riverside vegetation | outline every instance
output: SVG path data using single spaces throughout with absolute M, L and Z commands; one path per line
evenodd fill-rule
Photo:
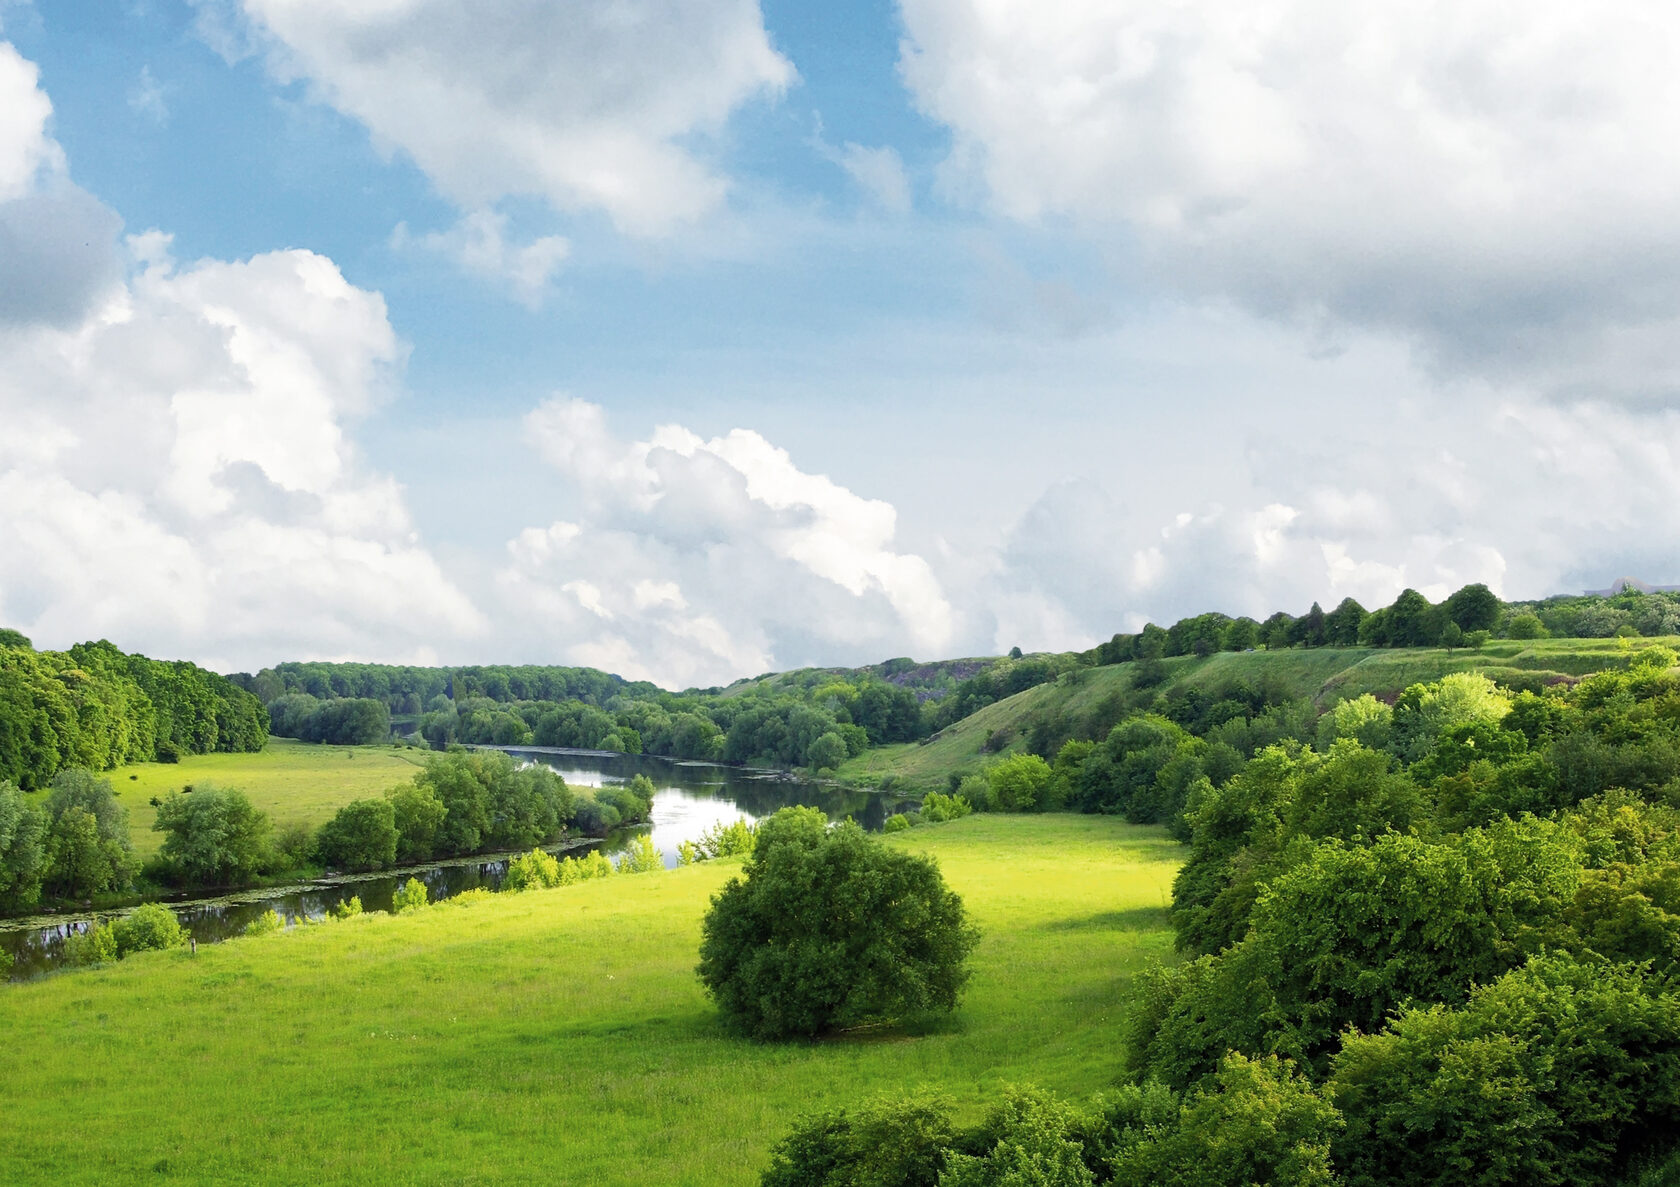
M 943 788 L 877 843 L 930 851 L 981 927 L 969 997 L 941 1022 L 904 1017 L 888 1031 L 793 1047 L 734 1039 L 706 1008 L 692 1015 L 756 1088 L 754 1102 L 715 1099 L 719 1068 L 684 1041 L 637 1058 L 640 1043 L 687 1035 L 644 971 L 618 959 L 651 929 L 669 941 L 677 915 L 689 995 L 696 952 L 707 969 L 704 899 L 721 888 L 726 857 L 649 879 L 568 878 L 533 854 L 522 881 L 568 897 L 563 926 L 595 931 L 610 901 L 620 947 L 496 962 L 505 986 L 533 981 L 576 1004 L 562 969 L 620 980 L 590 1009 L 552 1016 L 524 1003 L 490 1031 L 524 1037 L 536 1016 L 545 1054 L 571 1055 L 567 1034 L 610 1035 L 641 1075 L 637 1090 L 605 1089 L 594 1126 L 569 1127 L 562 1145 L 602 1182 L 636 1173 L 605 1158 L 658 1152 L 661 1177 L 693 1182 L 1004 1184 L 1166 1183 L 1663 1183 L 1676 1181 L 1680 1104 L 1680 683 L 1674 651 L 1631 634 L 1572 647 L 1469 635 L 1531 631 L 1494 600 L 1494 626 L 1463 630 L 1449 601 L 1415 614 L 1398 602 L 1358 649 L 1263 638 L 1264 652 L 1148 646 L 1114 662 L 1081 663 L 940 728 L 948 736 L 985 732 L 974 750 L 944 749 Z M 634 1140 L 632 1117 L 668 1125 L 673 1101 L 750 1140 L 725 1161 Z M 75 991 L 106 1014 L 120 997 L 163 993 L 182 956 L 140 950 Z M 992 1027 L 997 982 L 1031 999 L 1047 1023 L 1027 1058 L 998 1059 L 1010 1040 Z M 471 1178 L 478 1164 L 463 1142 L 426 1128 L 423 1178 Z M 229 1141 L 224 1160 L 192 1150 L 194 1176 L 231 1175 L 285 1141 Z M 1137 845 L 1157 845 L 1156 902 L 1116 893 L 1112 866 L 1139 870 Z M 1475 670 L 1444 671 L 1434 657 L 1385 645 L 1435 614 L 1446 660 Z M 929 1073 L 926 1056 L 984 1033 L 989 1049 L 962 1076 Z M 389 960 L 439 972 L 441 950 L 470 940 L 436 934 Z M 50 1007 L 58 978 L 9 992 L 61 1027 L 76 1015 Z M 510 912 L 548 891 L 469 905 L 506 937 Z M 786 1094 L 787 1069 L 821 1065 L 831 1081 Z M 1083 949 L 1081 967 L 1027 950 L 1029 941 Z M 268 966 L 260 987 L 290 999 L 301 982 Z M 555 1090 L 527 1060 L 523 1091 L 552 1103 Z M 306 1153 L 272 1163 L 274 1177 L 307 1177 Z M 659 921 L 627 908 L 657 886 Z M 331 927 L 284 940 L 340 945 Z M 1096 881 L 1103 906 L 1069 913 Z M 667 896 L 682 885 L 700 890 L 686 909 Z M 861 1053 L 908 1044 L 889 1065 Z M 372 1178 L 393 1168 L 358 1162 L 350 1177 Z M 84 996 L 119 975 L 118 996 Z M 717 1150 L 716 1134 L 694 1137 L 693 1152 Z M 510 1119 L 484 1122 L 500 1143 Z M 654 1106 L 641 1086 L 673 1094 Z M 324 993 L 339 969 L 310 983 Z

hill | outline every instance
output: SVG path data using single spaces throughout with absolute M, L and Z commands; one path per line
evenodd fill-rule
M 1076 670 L 987 706 L 919 742 L 873 748 L 847 761 L 837 775 L 850 783 L 892 784 L 903 790 L 944 790 L 949 774 L 977 769 L 990 755 L 1023 750 L 1035 723 L 1061 720 L 1095 737 L 1124 713 L 1147 705 L 1153 698 L 1192 688 L 1210 692 L 1238 683 L 1270 689 L 1277 695 L 1310 701 L 1317 710 L 1368 692 L 1388 701 L 1409 686 L 1455 672 L 1476 671 L 1504 684 L 1527 687 L 1570 680 L 1594 671 L 1624 666 L 1631 651 L 1662 642 L 1674 647 L 1680 640 L 1669 639 L 1565 639 L 1491 641 L 1478 650 L 1430 648 L 1293 648 L 1275 651 L 1217 652 L 1205 658 L 1182 656 L 1159 661 L 1162 682 L 1144 690 L 1137 686 L 1146 664 L 1138 661 Z
M 10 1058 L 0 1063 L 0 1101 L 10 1136 L 0 1148 L 0 1181 L 107 1182 L 540 1182 L 738 1184 L 754 1183 L 772 1144 L 802 1112 L 924 1087 L 947 1094 L 973 1119 L 1006 1082 L 1036 1082 L 1076 1095 L 1106 1088 L 1118 1072 L 1116 1030 L 1132 974 L 1172 950 L 1164 907 L 1182 851 L 1159 831 L 1104 818 L 1050 817 L 974 817 L 887 841 L 932 853 L 984 932 L 968 994 L 954 1017 L 930 1030 L 888 1031 L 801 1045 L 760 1045 L 725 1036 L 694 974 L 701 918 L 711 895 L 738 866 L 728 861 L 319 926 L 187 951 L 141 954 L 119 964 L 13 986 L 6 993 Z

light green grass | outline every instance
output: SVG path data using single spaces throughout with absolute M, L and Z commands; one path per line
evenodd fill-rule
M 1214 690 L 1238 681 L 1275 686 L 1291 697 L 1311 698 L 1321 709 L 1366 692 L 1390 697 L 1412 684 L 1436 680 L 1452 672 L 1482 671 L 1494 678 L 1513 671 L 1558 677 L 1575 676 L 1623 664 L 1632 650 L 1660 643 L 1680 651 L 1680 638 L 1659 639 L 1560 639 L 1488 642 L 1481 650 L 1330 648 L 1218 653 L 1205 659 L 1178 657 L 1164 661 L 1169 675 L 1158 691 L 1167 693 L 1185 686 Z M 1019 749 L 1031 722 L 1040 717 L 1084 718 L 1105 701 L 1130 692 L 1137 665 L 1129 663 L 1076 671 L 986 707 L 942 731 L 929 741 L 871 749 L 841 765 L 837 776 L 845 781 L 870 783 L 891 776 L 905 789 L 944 789 L 948 772 L 975 770 L 989 757 L 984 750 L 987 736 L 998 730 L 1008 740 L 1003 753 Z
M 984 932 L 967 997 L 951 1020 L 921 1033 L 892 1032 L 813 1043 L 758 1045 L 723 1034 L 694 974 L 700 923 L 710 895 L 739 866 L 718 862 L 393 917 L 377 916 L 185 952 L 153 953 L 0 991 L 8 1051 L 0 1064 L 0 1114 L 6 1118 L 0 1182 L 115 1182 L 748 1184 L 756 1181 L 770 1145 L 799 1113 L 878 1095 L 926 1087 L 949 1094 L 972 1119 L 1006 1082 L 1033 1082 L 1075 1095 L 1100 1090 L 1116 1076 L 1117 1027 L 1135 971 L 1172 951 L 1164 910 L 1182 850 L 1159 831 L 1095 817 L 976 817 L 894 836 L 887 843 L 932 853 Z
M 216 754 L 187 757 L 177 764 L 145 763 L 121 767 L 105 775 L 130 813 L 131 834 L 136 853 L 143 860 L 156 853 L 163 837 L 151 829 L 156 813 L 149 799 L 205 782 L 244 791 L 258 808 L 267 813 L 277 829 L 298 822 L 317 828 L 346 803 L 379 794 L 412 778 L 424 758 L 424 752 L 381 746 L 351 747 L 318 745 L 271 737 L 265 750 L 256 753 Z

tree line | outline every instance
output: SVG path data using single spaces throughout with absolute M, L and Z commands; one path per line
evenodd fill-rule
M 153 828 L 164 835 L 157 857 L 141 866 L 133 853 L 128 813 L 107 780 L 85 769 L 69 768 L 56 773 L 45 798 L 28 796 L 12 781 L 0 780 L 0 913 L 19 913 L 47 903 L 95 900 L 167 888 L 225 888 L 249 885 L 267 875 L 304 873 L 321 869 L 367 870 L 547 844 L 569 834 L 603 837 L 618 827 L 647 821 L 655 788 L 646 777 L 597 789 L 573 789 L 548 768 L 517 764 L 503 753 L 457 749 L 430 757 L 413 779 L 381 796 L 348 803 L 316 831 L 299 824 L 280 829 L 239 790 L 199 783 L 159 799 Z
M 72 767 L 103 771 L 135 760 L 173 762 L 184 756 L 220 751 L 259 751 L 268 735 L 268 713 L 261 701 L 225 678 L 186 661 L 161 661 L 123 652 L 107 641 L 78 644 L 65 652 L 37 651 L 16 631 L 0 630 L 0 777 L 28 790 L 46 787 L 60 770 Z

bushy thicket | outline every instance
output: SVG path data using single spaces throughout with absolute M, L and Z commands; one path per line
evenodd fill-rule
M 966 958 L 978 939 L 957 896 L 948 890 L 933 860 L 882 846 L 849 821 L 830 828 L 821 812 L 808 808 L 785 808 L 761 823 L 742 877 L 731 880 L 715 897 L 703 925 L 699 975 L 729 1026 L 758 1039 L 813 1036 L 866 1023 L 954 1009 L 967 977 Z
M 1242 695 L 1185 698 L 1118 721 L 1101 741 L 1070 740 L 1051 764 L 1020 756 L 960 782 L 973 795 L 1046 787 L 1074 807 L 1171 825 L 1189 844 L 1189 858 L 1174 883 L 1172 919 L 1186 962 L 1141 976 L 1119 1038 L 1127 1085 L 1093 1103 L 1049 1106 L 1041 1096 L 967 1133 L 914 1101 L 804 1121 L 780 1147 L 766 1182 L 1097 1183 L 1605 1184 L 1626 1182 L 1680 1141 L 1680 809 L 1680 678 L 1672 651 L 1656 646 L 1631 653 L 1625 666 L 1537 691 L 1503 689 L 1480 675 L 1455 675 L 1407 689 L 1390 704 L 1365 695 L 1317 717 Z M 897 1158 L 922 1177 L 869 1178 Z M 897 1137 L 881 1127 L 887 1113 L 918 1120 Z M 1288 729 L 1255 728 L 1268 715 Z
M 320 700 L 306 694 L 294 693 L 283 696 L 268 704 L 273 735 L 311 742 L 341 745 L 366 745 L 388 741 L 391 736 L 391 720 L 389 710 L 384 701 L 370 698 Z
M 220 751 L 260 751 L 267 738 L 268 714 L 260 700 L 226 679 L 185 662 L 164 662 L 124 653 L 106 641 L 80 644 L 64 652 L 35 652 L 20 634 L 0 631 L 0 781 L 11 781 L 26 791 L 44 787 L 66 767 L 100 771 L 134 761 L 174 761 L 183 756 Z

